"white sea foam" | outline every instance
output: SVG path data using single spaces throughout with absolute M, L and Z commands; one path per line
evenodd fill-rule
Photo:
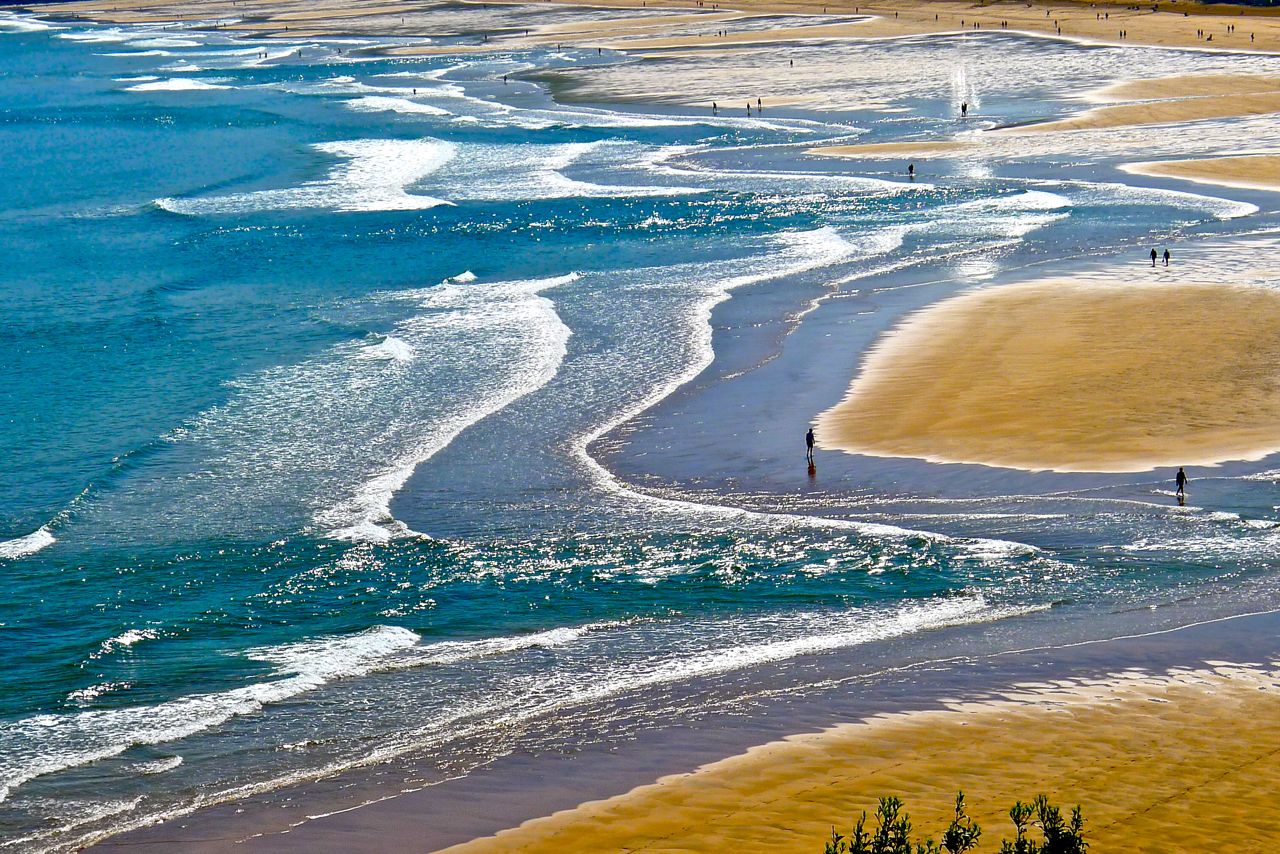
M 134 772 L 145 775 L 154 775 L 164 773 L 177 768 L 183 764 L 184 760 L 182 756 L 178 755 L 168 757 L 148 762 L 140 763 L 132 769 Z
M 408 362 L 415 358 L 417 352 L 415 348 L 403 340 L 389 334 L 376 343 L 367 345 L 358 352 L 359 358 L 400 362 Z
M 586 687 L 577 694 L 551 702 L 557 707 L 607 698 L 625 691 L 704 678 L 808 655 L 821 654 L 944 627 L 995 621 L 1043 610 L 1042 606 L 990 606 L 980 594 L 909 605 L 887 615 L 856 610 L 842 615 L 824 614 L 806 621 L 809 626 L 823 622 L 834 626 L 834 630 L 809 633 L 794 637 L 712 650 L 670 660 L 638 673 L 619 674 Z
M 374 139 L 316 144 L 314 149 L 340 159 L 324 179 L 307 182 L 297 187 L 204 198 L 156 199 L 157 206 L 172 212 L 190 215 L 230 214 L 273 210 L 323 208 L 346 212 L 425 209 L 449 203 L 442 199 L 408 192 L 408 188 L 438 170 L 454 157 L 457 148 L 452 144 L 433 139 L 417 140 Z
M 157 50 L 148 50 L 150 51 L 124 52 L 112 52 L 100 54 L 106 57 L 165 57 L 172 56 L 172 52 Z
M 26 16 L 22 16 L 6 12 L 0 12 L 0 33 L 18 33 L 43 32 L 62 28 L 37 18 Z
M 338 680 L 391 670 L 459 664 L 540 647 L 567 647 L 625 623 L 607 622 L 514 636 L 423 644 L 417 634 L 395 626 L 379 626 L 352 636 L 330 637 L 245 651 L 244 656 L 275 665 L 278 678 L 214 694 L 193 695 L 154 705 L 34 716 L 0 725 L 0 802 L 19 786 L 37 777 L 114 756 L 133 746 L 177 741 Z M 414 734 L 369 756 L 305 772 L 309 775 L 330 773 L 340 767 L 388 758 L 421 747 L 423 737 L 435 742 L 464 736 L 479 726 L 491 729 L 653 687 L 705 679 L 764 664 L 833 651 L 945 627 L 998 620 L 1030 613 L 1041 607 L 990 606 L 980 595 L 909 604 L 889 613 L 861 609 L 848 612 L 761 617 L 773 639 L 706 648 L 692 653 L 671 652 L 640 662 L 610 667 L 603 672 L 569 672 L 520 677 L 507 693 L 479 707 L 468 704 L 435 717 Z M 171 758 L 163 761 L 143 773 L 161 773 L 176 766 Z M 256 786 L 272 788 L 281 781 L 263 781 Z
M 472 271 L 468 270 L 462 273 L 445 279 L 441 284 L 467 284 L 477 281 L 477 277 Z
M 764 268 L 749 274 L 711 279 L 705 282 L 701 296 L 689 309 L 687 317 L 689 339 L 687 356 L 682 366 L 676 369 L 661 383 L 642 394 L 634 395 L 628 405 L 614 412 L 612 416 L 575 439 L 572 451 L 591 473 L 597 486 L 608 492 L 625 495 L 639 501 L 673 509 L 677 512 L 717 517 L 753 515 L 748 511 L 653 497 L 632 491 L 587 453 L 587 447 L 597 439 L 647 410 L 702 373 L 715 359 L 710 321 L 712 310 L 738 288 L 839 263 L 852 257 L 857 248 L 830 226 L 810 231 L 784 233 L 778 237 L 778 249 Z M 663 278 L 680 281 L 695 271 L 669 270 Z
M 1108 205 L 1161 204 L 1203 212 L 1220 220 L 1228 220 L 1249 216 L 1258 212 L 1259 208 L 1254 204 L 1191 192 L 1149 187 L 1141 187 L 1112 182 L 1068 181 L 1043 182 L 1042 186 L 1072 187 L 1080 202 L 1085 204 Z
M 201 46 L 202 42 L 191 39 L 164 37 L 154 37 L 127 41 L 127 46 L 142 49 L 167 49 L 193 47 Z
M 570 178 L 563 173 L 572 167 L 613 165 L 612 172 L 618 172 L 618 166 L 631 161 L 643 148 L 634 144 L 598 141 L 586 143 L 494 145 L 467 145 L 453 166 L 436 177 L 448 186 L 441 189 L 453 200 L 525 200 L 584 197 L 627 197 L 695 194 L 705 192 L 704 188 L 683 186 L 605 185 Z
M 103 642 L 100 647 L 100 653 L 104 654 L 132 646 L 140 641 L 158 638 L 159 634 L 153 629 L 130 629 L 117 636 L 111 638 Z
M 166 91 L 198 91 L 228 89 L 232 87 L 216 83 L 212 83 L 201 80 L 185 78 L 170 78 L 150 82 L 140 83 L 126 88 L 126 91 L 139 92 Z
M 47 526 L 43 526 L 28 535 L 0 542 L 0 559 L 6 559 L 13 560 L 31 555 L 55 543 L 56 539 Z
M 274 664 L 277 678 L 218 693 L 190 695 L 159 704 L 61 714 L 45 714 L 0 724 L 0 803 L 16 788 L 36 777 L 115 756 L 134 746 L 159 744 L 184 738 L 338 680 L 381 671 L 455 664 L 529 649 L 562 646 L 618 623 L 604 622 L 513 636 L 422 644 L 420 635 L 398 626 L 378 626 L 354 635 L 322 637 L 278 646 L 252 648 L 242 653 L 245 658 Z M 161 773 L 180 765 L 181 757 L 172 757 L 138 769 L 141 773 Z
M 423 415 L 415 435 L 404 435 L 404 444 L 388 453 L 390 458 L 344 499 L 316 513 L 315 520 L 333 538 L 360 541 L 383 541 L 412 533 L 392 516 L 390 506 L 392 499 L 418 466 L 449 445 L 464 429 L 502 409 L 551 380 L 565 355 L 569 332 L 542 291 L 577 281 L 577 274 L 557 278 L 476 286 L 472 284 L 445 284 L 421 291 L 421 305 L 429 311 L 396 327 L 397 339 L 421 343 L 439 355 L 447 345 L 454 351 L 465 349 L 471 336 L 480 333 L 475 343 L 490 355 L 507 354 L 506 360 L 485 363 L 486 382 L 473 385 L 467 404 Z M 473 366 L 460 379 L 473 383 L 478 379 Z
M 56 38 L 66 40 L 90 43 L 101 43 L 105 44 L 126 42 L 134 36 L 118 28 L 109 28 L 98 30 L 76 31 L 59 33 Z
M 105 694 L 129 688 L 132 683 L 126 682 L 107 682 L 96 684 L 69 692 L 66 699 L 70 702 L 80 705 L 87 705 L 93 702 L 99 697 Z
M 439 116 L 452 115 L 449 111 L 439 107 L 403 98 L 370 95 L 347 101 L 346 105 L 349 109 L 359 112 L 393 112 L 403 114 Z
M 1071 201 L 1060 194 L 1036 190 L 1027 191 L 974 200 L 957 204 L 954 209 L 964 211 L 1040 211 L 1057 210 L 1071 207 Z
M 17 787 L 36 777 L 118 755 L 132 746 L 156 744 L 183 738 L 320 686 L 333 680 L 369 673 L 381 659 L 417 644 L 420 636 L 400 627 L 380 626 L 352 636 L 323 638 L 278 647 L 248 649 L 246 657 L 276 664 L 280 678 L 218 693 L 192 695 L 155 705 L 84 711 L 68 714 L 43 714 L 0 724 L 0 802 Z
M 44 825 L 41 830 L 22 836 L 11 834 L 0 840 L 0 848 L 29 852 L 41 852 L 65 850 L 58 842 L 67 834 L 80 827 L 132 812 L 143 802 L 143 795 L 128 799 L 89 800 L 85 799 L 59 798 L 57 822 Z M 0 803 L 7 797 L 8 791 L 0 786 Z

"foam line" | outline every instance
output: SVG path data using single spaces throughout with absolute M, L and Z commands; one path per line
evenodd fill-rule
M 56 538 L 46 525 L 27 535 L 9 540 L 0 541 L 0 559 L 14 560 L 34 554 L 56 543 Z

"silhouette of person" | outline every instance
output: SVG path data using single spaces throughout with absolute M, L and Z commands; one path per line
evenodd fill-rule
M 913 179 L 915 176 L 915 169 L 914 164 L 909 164 L 907 171 L 909 177 Z
M 1150 254 L 1152 268 L 1156 267 L 1157 263 L 1158 254 L 1156 249 L 1152 247 Z
M 1168 249 L 1166 249 L 1163 254 L 1163 266 L 1168 267 L 1170 263 L 1170 259 L 1171 255 Z
M 963 102 L 961 106 L 961 113 L 962 117 L 967 116 L 968 105 L 967 102 Z
M 1180 467 L 1175 477 L 1176 487 L 1176 492 L 1177 496 L 1182 497 L 1185 495 L 1185 489 L 1188 479 L 1183 468 Z
M 807 451 L 807 461 L 811 467 L 814 463 L 814 457 L 815 435 L 812 427 L 811 426 L 805 436 Z

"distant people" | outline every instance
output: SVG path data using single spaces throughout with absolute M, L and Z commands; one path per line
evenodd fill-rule
M 1176 486 L 1176 495 L 1180 497 L 1185 497 L 1185 489 L 1188 479 L 1182 466 L 1179 468 L 1175 478 Z
M 1157 265 L 1158 254 L 1156 249 L 1152 248 L 1150 252 L 1151 265 L 1154 269 Z
M 713 101 L 712 106 L 713 113 L 719 112 L 718 111 L 718 107 L 717 103 Z
M 806 458 L 811 467 L 814 463 L 814 456 L 815 436 L 813 428 L 811 426 L 807 432 L 805 437 L 807 450 Z
M 967 102 L 963 102 L 961 106 L 961 116 L 963 117 L 967 116 L 968 106 Z
M 915 168 L 913 162 L 907 166 L 907 173 L 910 179 L 914 179 L 915 175 Z
M 1170 259 L 1171 257 L 1170 252 L 1167 248 L 1163 254 L 1163 266 L 1168 267 L 1170 263 Z

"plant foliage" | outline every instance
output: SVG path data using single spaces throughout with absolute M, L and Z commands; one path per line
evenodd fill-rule
M 966 814 L 963 793 L 958 791 L 953 818 L 937 843 L 931 838 L 921 842 L 911 840 L 912 824 L 901 799 L 892 796 L 880 798 L 874 817 L 874 830 L 867 830 L 868 817 L 864 810 L 848 836 L 840 834 L 833 828 L 830 840 L 825 843 L 824 854 L 962 854 L 976 848 L 981 835 L 981 827 Z M 1030 805 L 1017 801 L 1008 813 L 1016 831 L 1015 839 L 1001 842 L 1000 854 L 1085 854 L 1088 844 L 1083 835 L 1084 822 L 1079 805 L 1073 809 L 1070 820 L 1064 819 L 1060 808 L 1054 805 L 1042 793 Z

